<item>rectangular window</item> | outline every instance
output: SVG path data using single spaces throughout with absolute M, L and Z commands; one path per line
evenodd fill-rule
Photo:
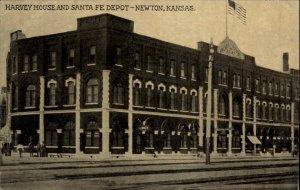
M 299 89 L 297 88 L 295 88 L 295 99 L 299 99 Z
M 159 73 L 160 73 L 164 74 L 165 72 L 165 66 L 163 57 L 160 57 L 159 60 Z
M 272 95 L 273 93 L 273 87 L 272 82 L 269 82 L 269 88 L 268 86 L 269 95 Z
M 237 76 L 237 87 L 239 87 L 240 89 L 241 85 L 241 77 L 239 73 Z
M 28 55 L 24 55 L 23 62 L 23 71 L 28 71 L 29 69 L 29 56 Z
M 183 78 L 185 78 L 186 74 L 185 67 L 185 62 L 181 62 L 181 69 L 180 76 Z
M 140 56 L 139 52 L 135 52 L 134 63 L 134 67 L 136 68 L 140 68 L 141 67 L 140 64 Z
M 170 75 L 172 76 L 176 76 L 175 73 L 175 67 L 176 69 L 175 64 L 175 60 L 171 60 L 170 65 Z
M 278 84 L 276 82 L 274 85 L 274 94 L 277 95 L 278 95 Z
M 196 72 L 195 66 L 193 63 L 191 66 L 191 79 L 195 80 L 196 79 L 195 70 Z
M 208 82 L 208 67 L 206 67 L 205 70 L 205 82 Z
M 222 81 L 222 76 L 223 78 L 222 74 L 222 70 L 219 70 L 218 73 L 218 84 L 223 84 Z
M 152 71 L 153 70 L 152 65 L 152 58 L 150 54 L 148 54 L 147 57 L 147 69 L 148 71 Z
M 122 65 L 122 49 L 119 47 L 117 47 L 116 50 L 116 64 L 118 65 Z
M 55 68 L 56 66 L 56 52 L 51 52 L 50 55 L 50 63 L 49 68 Z
M 233 87 L 237 87 L 237 77 L 235 73 L 233 75 Z
M 260 92 L 260 80 L 258 79 L 256 79 L 255 84 L 255 88 L 256 92 Z
M 290 86 L 288 84 L 286 87 L 286 97 L 290 98 Z
M 37 69 L 37 56 L 35 53 L 32 57 L 32 64 L 31 69 L 32 71 L 36 71 Z
M 17 73 L 17 57 L 13 56 L 12 61 L 12 73 L 15 73 L 13 74 Z
M 247 90 L 251 90 L 251 80 L 249 75 L 246 80 L 246 88 Z
M 89 64 L 95 64 L 96 62 L 96 46 L 91 46 L 89 50 Z
M 75 49 L 74 51 L 74 49 L 70 49 L 69 51 L 68 60 L 68 67 L 70 67 L 74 66 Z
M 265 94 L 266 94 L 266 82 L 267 81 L 263 80 L 262 85 L 262 93 Z
M 280 86 L 280 96 L 284 96 L 284 85 L 282 83 Z
M 227 85 L 227 72 L 225 70 L 223 73 L 223 80 L 222 81 L 224 85 Z

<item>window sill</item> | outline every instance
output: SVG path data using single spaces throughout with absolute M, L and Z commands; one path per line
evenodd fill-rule
M 75 104 L 71 104 L 69 105 L 68 103 L 67 105 L 63 105 L 63 107 L 72 107 L 77 106 Z
M 198 81 L 196 79 L 192 78 L 191 81 Z
M 75 66 L 67 66 L 66 68 L 68 69 L 75 68 Z
M 57 108 L 58 106 L 59 105 L 55 105 L 51 106 L 43 106 L 46 108 Z
M 75 148 L 77 146 L 62 146 L 62 148 Z
M 157 74 L 165 76 L 164 75 L 166 74 L 162 73 L 158 72 L 160 73 Z
M 114 64 L 116 65 L 114 66 L 123 67 L 123 65 L 118 64 Z
M 231 88 L 241 90 L 241 87 L 233 87 Z
M 219 84 L 217 85 L 227 87 L 227 85 L 225 84 Z
M 135 105 L 133 105 L 133 107 L 138 108 L 143 108 L 143 106 Z
M 163 150 L 172 150 L 172 147 L 163 147 Z
M 17 73 L 12 73 L 12 75 L 17 75 Z
M 85 148 L 92 149 L 99 149 L 99 147 L 97 146 L 85 146 Z
M 177 76 L 173 75 L 171 75 L 169 76 L 175 78 Z
M 169 109 L 169 111 L 178 112 L 178 110 L 173 109 Z
M 13 112 L 14 111 L 18 110 L 18 108 L 13 108 Z
M 85 103 L 85 105 L 98 105 L 98 102 L 92 102 L 90 103 Z
M 180 110 L 180 112 L 186 113 L 190 112 L 187 110 Z
M 145 108 L 150 109 L 155 109 L 155 107 L 150 107 L 146 106 Z
M 122 103 L 112 103 L 113 105 L 124 106 L 124 104 Z
M 191 111 L 192 114 L 198 114 L 200 112 Z
M 154 147 L 145 147 L 146 150 L 154 150 Z
M 24 107 L 24 109 L 35 109 L 37 107 Z
M 145 71 L 148 73 L 153 73 L 153 71 L 147 70 Z
M 96 63 L 88 63 L 87 66 L 92 66 L 96 65 Z
M 29 72 L 37 72 L 39 70 L 32 70 Z
M 180 79 L 182 79 L 186 80 L 188 78 L 181 76 Z
M 166 111 L 168 109 L 162 108 L 158 108 L 156 109 Z
M 124 147 L 110 147 L 113 149 L 124 149 Z
M 57 69 L 55 68 L 50 68 L 47 70 L 54 71 Z
M 139 68 L 134 68 L 134 70 L 141 71 L 141 69 Z
M 25 74 L 23 73 L 28 73 L 28 71 L 23 71 L 20 73 Z

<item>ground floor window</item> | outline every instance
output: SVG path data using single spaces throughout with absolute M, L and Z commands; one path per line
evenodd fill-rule
M 99 128 L 98 124 L 94 121 L 90 121 L 87 126 L 85 132 L 85 146 L 88 147 L 99 147 L 100 137 L 99 139 L 100 134 L 99 132 Z

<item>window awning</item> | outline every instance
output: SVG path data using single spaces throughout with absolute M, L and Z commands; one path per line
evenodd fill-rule
M 250 140 L 252 144 L 261 144 L 260 140 L 255 136 L 247 136 L 249 140 Z

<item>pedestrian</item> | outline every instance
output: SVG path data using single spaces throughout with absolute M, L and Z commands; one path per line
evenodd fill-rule
M 37 145 L 37 157 L 41 157 L 41 144 L 39 142 Z
M 29 151 L 30 155 L 30 157 L 33 157 L 34 146 L 32 141 L 31 141 L 28 146 Z
M 41 145 L 41 157 L 46 157 L 46 146 L 44 140 Z
M 17 149 L 19 153 L 20 159 L 22 157 L 22 153 L 24 150 L 24 148 L 22 144 L 20 142 L 17 146 Z

